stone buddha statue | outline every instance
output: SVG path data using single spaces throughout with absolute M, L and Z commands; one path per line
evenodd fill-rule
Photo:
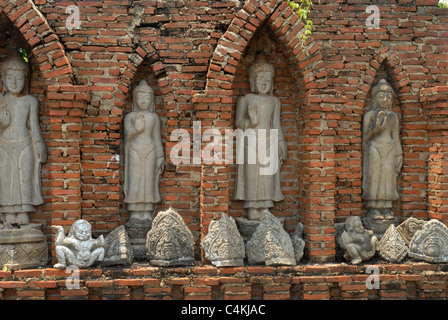
M 280 122 L 281 116 L 281 104 L 280 99 L 273 95 L 275 70 L 273 65 L 268 62 L 264 54 L 258 53 L 248 71 L 251 93 L 241 97 L 237 101 L 235 122 L 236 128 L 241 130 L 248 139 L 240 143 L 244 143 L 244 163 L 237 163 L 237 171 L 234 200 L 243 200 L 247 214 L 248 220 L 258 220 L 273 207 L 274 203 L 284 199 L 281 189 L 280 176 L 280 169 L 283 161 L 287 156 L 287 148 Z M 277 163 L 270 172 L 266 170 L 267 166 L 273 164 L 267 162 L 268 158 Z M 251 131 L 255 139 L 250 139 Z
M 40 128 L 38 110 L 38 100 L 33 96 L 29 94 L 29 86 L 30 68 L 19 54 L 10 56 L 1 66 L 4 92 L 0 99 L 0 207 L 3 221 L 8 224 L 29 225 L 29 212 L 34 212 L 35 207 L 44 203 L 41 191 L 41 163 L 47 162 L 47 150 Z
M 160 119 L 155 112 L 154 91 L 143 79 L 133 91 L 132 112 L 127 115 L 124 120 L 124 136 L 125 152 L 124 185 L 125 202 L 131 218 L 126 224 L 126 229 L 128 233 L 137 259 L 144 259 L 146 255 L 146 235 L 151 226 L 156 206 L 161 200 L 159 189 L 159 181 L 164 168 L 164 153 L 161 136 Z
M 131 214 L 131 219 L 152 219 L 156 204 L 160 202 L 161 198 L 159 192 L 159 182 L 161 174 L 164 168 L 164 151 L 162 146 L 160 120 L 158 116 L 155 112 L 154 95 L 153 89 L 148 84 L 143 79 L 133 92 L 133 111 L 125 117 L 124 122 L 125 148 L 125 179 L 124 184 L 125 202 Z
M 397 114 L 392 109 L 393 90 L 386 80 L 381 79 L 371 92 L 372 96 L 372 102 L 371 106 L 364 116 L 363 121 L 362 133 L 363 167 L 362 196 L 365 201 L 365 205 L 368 210 L 368 217 L 371 219 L 393 219 L 392 207 L 394 202 L 400 198 L 397 189 L 397 178 L 400 172 L 403 161 L 403 152 L 399 135 L 399 119 Z

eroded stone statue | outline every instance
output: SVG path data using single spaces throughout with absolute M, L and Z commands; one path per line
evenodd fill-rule
M 44 203 L 41 188 L 41 164 L 47 162 L 47 151 L 40 127 L 38 109 L 38 100 L 33 96 L 29 94 L 30 69 L 17 50 L 13 50 L 1 66 L 1 72 L 4 93 L 0 98 L 0 216 L 3 223 L 0 227 L 0 265 L 4 266 L 11 270 L 42 267 L 48 263 L 48 247 L 46 241 L 46 237 L 41 230 L 41 224 L 30 223 L 29 213 L 35 212 L 35 207 Z
M 397 179 L 402 167 L 403 161 L 403 152 L 399 135 L 399 118 L 397 114 L 392 111 L 393 90 L 386 80 L 382 79 L 373 87 L 371 92 L 372 98 L 372 103 L 363 117 L 362 136 L 363 164 L 362 196 L 368 211 L 365 223 L 368 228 L 374 231 L 377 236 L 381 237 L 388 228 L 390 224 L 397 223 L 392 211 L 394 201 L 398 200 L 399 196 L 397 188 Z
M 14 53 L 1 65 L 1 72 L 4 88 L 4 94 L 0 99 L 0 205 L 3 222 L 10 224 L 29 225 L 29 213 L 35 211 L 35 207 L 44 203 L 41 190 L 41 164 L 47 162 L 47 149 L 40 129 L 38 109 L 38 100 L 33 96 L 29 94 L 29 86 L 30 68 L 20 55 Z
M 226 215 L 227 214 L 222 214 L 221 218 L 218 220 L 210 222 L 209 231 L 206 237 L 201 241 L 201 245 L 204 250 L 206 259 L 210 260 L 212 264 L 219 267 L 228 266 L 241 266 L 244 264 L 245 252 L 245 245 L 242 237 L 238 231 L 236 224 L 233 218 Z
M 151 229 L 147 234 L 146 242 L 147 254 L 151 264 L 159 266 L 194 265 L 194 241 L 192 233 L 188 228 L 183 219 L 173 208 L 169 208 L 168 210 L 159 212 L 153 222 Z
M 246 251 L 249 264 L 256 264 L 264 262 L 267 266 L 274 265 L 296 265 L 294 247 L 291 239 L 287 232 L 283 228 L 279 220 L 269 212 L 264 212 L 262 220 L 250 240 L 246 244 Z
M 282 163 L 287 157 L 287 147 L 281 126 L 281 106 L 280 99 L 273 95 L 275 70 L 273 65 L 269 63 L 264 55 L 259 52 L 248 71 L 251 93 L 239 98 L 237 102 L 235 124 L 248 138 L 244 142 L 244 162 L 237 163 L 237 173 L 234 200 L 243 200 L 248 219 L 253 220 L 260 220 L 265 212 L 274 206 L 274 203 L 284 199 L 281 189 L 280 180 L 280 170 Z
M 369 260 L 375 255 L 378 244 L 378 239 L 373 235 L 373 231 L 365 229 L 360 218 L 357 216 L 352 216 L 346 219 L 345 230 L 339 239 L 339 244 L 345 251 L 344 258 L 354 264 L 358 264 L 365 260 Z
M 76 266 L 80 268 L 87 268 L 95 263 L 103 260 L 105 253 L 104 247 L 105 243 L 104 239 L 102 235 L 98 239 L 93 239 L 91 233 L 91 227 L 90 223 L 83 219 L 79 219 L 73 223 L 67 236 L 65 236 L 63 226 L 52 226 L 52 228 L 55 232 L 55 239 L 56 255 L 58 262 L 53 268 L 62 269 L 70 265 Z
M 133 91 L 132 112 L 127 115 L 124 120 L 124 135 L 125 153 L 124 186 L 125 202 L 130 215 L 130 219 L 126 226 L 137 258 L 144 258 L 146 254 L 145 244 L 146 240 L 146 235 L 151 226 L 156 206 L 161 200 L 159 189 L 159 183 L 164 167 L 164 152 L 162 144 L 160 119 L 155 112 L 154 91 L 143 79 Z

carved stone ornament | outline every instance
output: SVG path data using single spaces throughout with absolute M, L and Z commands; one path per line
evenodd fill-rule
M 387 261 L 393 263 L 398 263 L 402 261 L 407 255 L 409 250 L 405 243 L 399 234 L 396 230 L 394 225 L 391 225 L 387 230 L 381 240 L 380 240 L 378 245 L 380 256 Z
M 13 228 L 3 224 L 4 229 L 0 230 L 0 267 L 6 267 L 10 270 L 44 267 L 48 264 L 48 248 L 46 238 L 42 231 L 35 228 Z
M 227 214 L 222 214 L 221 218 L 218 220 L 210 222 L 209 231 L 206 237 L 201 241 L 201 245 L 204 250 L 206 259 L 210 260 L 212 264 L 219 267 L 230 266 L 241 266 L 244 264 L 245 252 L 245 247 L 243 239 L 239 232 L 235 222 L 233 218 L 226 215 Z
M 353 216 L 346 219 L 345 230 L 338 240 L 340 245 L 345 250 L 344 258 L 352 264 L 358 264 L 365 260 L 371 259 L 375 254 L 377 249 L 378 243 L 377 237 L 373 235 L 373 231 L 365 229 L 360 218 L 357 216 Z
M 264 263 L 269 266 L 272 265 L 296 265 L 294 249 L 293 244 L 290 237 L 283 227 L 278 219 L 269 212 L 265 212 L 260 224 L 251 238 L 246 245 L 246 252 L 249 264 L 255 264 Z
M 105 253 L 104 247 L 105 241 L 102 235 L 96 239 L 92 238 L 90 223 L 83 219 L 79 219 L 73 223 L 67 236 L 65 236 L 63 226 L 52 226 L 52 229 L 56 232 L 55 237 L 56 255 L 58 263 L 54 265 L 54 268 L 61 269 L 71 265 L 77 266 L 79 268 L 86 268 L 91 266 L 95 263 L 103 260 Z
M 438 220 L 432 219 L 416 232 L 410 243 L 410 248 L 409 257 L 433 263 L 448 262 L 448 228 Z
M 147 254 L 151 264 L 158 266 L 160 266 L 194 265 L 194 241 L 192 233 L 188 228 L 183 219 L 174 209 L 170 208 L 168 210 L 160 212 L 157 215 L 154 219 L 151 230 L 148 232 L 146 240 Z
M 396 230 L 400 235 L 402 239 L 403 239 L 407 246 L 409 246 L 412 238 L 418 230 L 419 230 L 429 221 L 426 221 L 418 219 L 412 217 L 407 219 L 396 228 Z
M 294 248 L 295 258 L 297 263 L 302 259 L 304 252 L 305 245 L 305 241 L 302 239 L 303 229 L 304 229 L 303 224 L 299 222 L 296 226 L 293 234 L 291 234 L 291 240 Z
M 101 264 L 102 266 L 117 265 L 131 265 L 133 261 L 133 250 L 128 236 L 124 226 L 123 225 L 118 227 L 105 237 L 105 256 Z

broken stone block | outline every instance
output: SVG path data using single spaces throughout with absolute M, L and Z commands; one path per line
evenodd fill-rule
M 105 237 L 105 256 L 101 264 L 101 265 L 105 266 L 116 265 L 131 265 L 133 261 L 133 252 L 129 237 L 128 236 L 124 225 L 118 227 Z
M 244 264 L 245 252 L 245 247 L 243 239 L 239 232 L 234 219 L 223 213 L 219 220 L 210 222 L 209 231 L 206 237 L 202 240 L 201 245 L 204 250 L 206 258 L 211 261 L 212 264 L 219 267 L 228 266 L 241 266 Z
M 253 264 L 264 263 L 269 266 L 272 265 L 296 265 L 294 249 L 293 244 L 289 235 L 283 228 L 279 220 L 269 212 L 266 212 L 263 216 L 260 223 L 252 237 L 246 244 L 246 251 L 249 264 Z

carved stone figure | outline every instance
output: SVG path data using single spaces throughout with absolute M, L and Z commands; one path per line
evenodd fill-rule
M 161 134 L 160 119 L 155 112 L 154 93 L 153 89 L 143 79 L 133 91 L 132 112 L 127 115 L 124 120 L 124 133 L 125 155 L 124 190 L 125 197 L 124 201 L 130 214 L 130 220 L 126 225 L 129 235 L 134 246 L 136 257 L 141 258 L 145 258 L 145 238 L 153 219 L 156 206 L 161 200 L 159 189 L 159 183 L 161 175 L 164 169 L 164 152 L 162 144 Z M 139 236 L 143 233 L 143 237 Z
M 378 239 L 373 234 L 372 230 L 366 230 L 363 225 L 361 219 L 357 216 L 352 216 L 346 219 L 345 230 L 339 239 L 340 246 L 345 250 L 344 258 L 354 264 L 358 264 L 365 260 L 369 260 L 375 255 L 378 244 Z
M 428 222 L 422 220 L 411 217 L 407 219 L 396 228 L 396 230 L 400 235 L 402 239 L 403 239 L 407 246 L 409 246 L 412 238 L 418 230 L 419 230 Z
M 61 269 L 65 268 L 69 265 L 74 265 L 80 268 L 86 268 L 94 264 L 95 262 L 103 260 L 105 253 L 104 247 L 105 243 L 104 239 L 102 235 L 98 239 L 93 239 L 91 233 L 91 227 L 90 223 L 83 219 L 79 219 L 73 223 L 67 236 L 65 236 L 63 226 L 52 226 L 52 228 L 55 232 L 55 239 L 56 255 L 58 263 L 54 265 L 54 268 Z
M 399 135 L 399 119 L 397 114 L 392 111 L 393 90 L 386 80 L 381 79 L 376 86 L 372 88 L 372 103 L 363 117 L 362 135 L 363 165 L 363 177 L 362 184 L 363 192 L 362 196 L 365 201 L 365 206 L 368 210 L 367 218 L 371 221 L 365 222 L 373 225 L 369 229 L 373 229 L 377 228 L 381 229 L 382 233 L 393 223 L 394 217 L 392 210 L 393 202 L 399 199 L 399 195 L 397 189 L 397 179 L 402 167 L 403 159 L 403 152 Z M 389 223 L 374 220 L 391 220 Z M 379 223 L 378 228 L 374 225 Z
M 108 235 L 105 238 L 105 245 L 104 243 L 105 255 L 103 260 L 101 263 L 102 266 L 117 265 L 131 265 L 133 261 L 133 250 L 129 238 L 127 234 L 124 226 L 120 226 L 115 229 Z
M 0 68 L 3 84 L 4 93 L 0 98 L 0 217 L 4 224 L 0 226 L 0 264 L 7 267 L 11 270 L 17 269 L 43 267 L 48 263 L 48 250 L 46 238 L 42 231 L 40 224 L 30 223 L 29 213 L 34 212 L 36 207 L 44 203 L 41 188 L 41 164 L 47 162 L 47 152 L 39 124 L 38 101 L 35 97 L 29 94 L 30 68 L 16 49 L 14 50 L 3 63 Z
M 219 220 L 210 222 L 209 231 L 206 237 L 201 241 L 201 245 L 204 250 L 206 259 L 210 260 L 212 264 L 219 267 L 228 266 L 241 266 L 244 264 L 245 252 L 245 245 L 242 237 L 239 233 L 235 222 L 233 218 L 226 215 L 224 213 Z
M 2 215 L 2 220 L 9 224 L 29 225 L 29 212 L 34 212 L 35 207 L 44 203 L 41 190 L 41 163 L 47 162 L 47 150 L 42 135 L 39 122 L 38 101 L 35 97 L 29 94 L 29 82 L 30 70 L 27 64 L 19 54 L 13 54 L 1 65 L 1 72 L 5 94 L 0 98 L 0 208 Z
M 448 262 L 448 228 L 441 222 L 435 219 L 432 219 L 424 225 L 421 229 L 417 231 L 410 242 L 409 253 L 409 257 L 435 263 Z
M 384 235 L 379 242 L 378 248 L 381 257 L 389 262 L 394 263 L 398 263 L 402 261 L 407 255 L 409 250 L 405 243 L 399 234 L 396 230 L 394 225 L 390 225 L 390 226 L 387 230 Z
M 302 259 L 304 252 L 305 245 L 305 241 L 302 239 L 303 229 L 304 229 L 303 224 L 299 222 L 296 226 L 293 234 L 291 234 L 291 239 L 294 249 L 295 255 L 295 259 L 297 263 Z
M 274 265 L 296 265 L 295 254 L 293 244 L 290 237 L 283 227 L 278 219 L 269 212 L 264 212 L 264 214 L 260 224 L 251 238 L 246 245 L 246 251 L 249 264 L 256 264 L 264 262 L 267 266 Z
M 194 265 L 194 241 L 192 233 L 188 228 L 183 219 L 174 209 L 170 208 L 169 209 L 158 213 L 153 222 L 152 228 L 148 233 L 146 243 L 148 253 L 147 254 L 152 265 L 159 266 Z
M 281 116 L 280 112 L 281 106 L 280 99 L 273 95 L 275 69 L 268 61 L 266 57 L 260 53 L 256 57 L 248 72 L 251 93 L 239 98 L 237 102 L 235 124 L 237 129 L 241 129 L 248 138 L 244 143 L 244 162 L 237 163 L 237 173 L 234 200 L 243 200 L 247 215 L 250 220 L 260 220 L 265 212 L 274 206 L 274 203 L 284 199 L 281 189 L 280 180 L 280 169 L 283 161 L 287 156 L 287 149 L 280 121 Z M 254 139 L 249 138 L 252 132 Z M 270 153 L 278 152 L 278 156 Z

